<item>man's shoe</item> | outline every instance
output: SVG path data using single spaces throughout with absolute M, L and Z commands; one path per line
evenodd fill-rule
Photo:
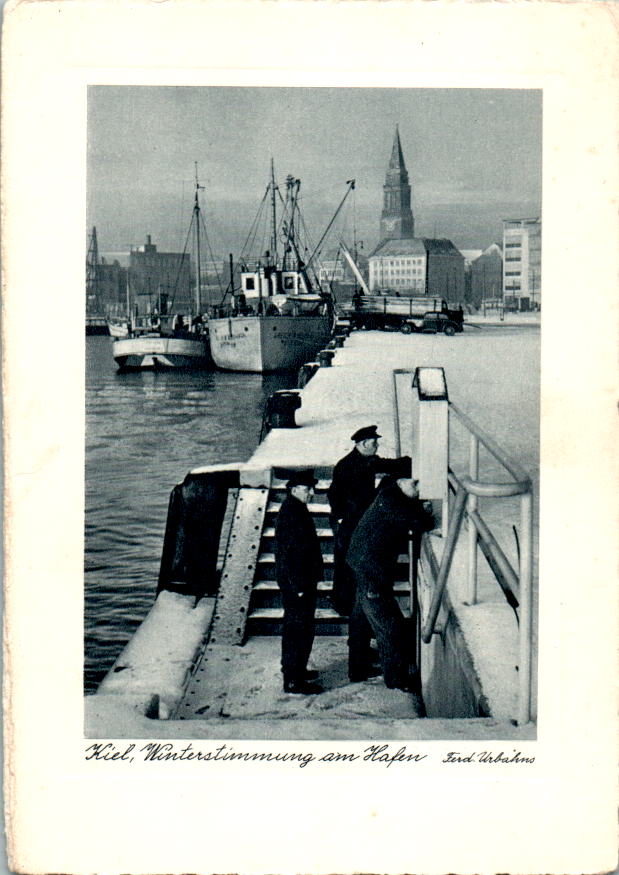
M 306 669 L 304 673 L 304 680 L 310 681 L 317 680 L 320 675 L 319 671 L 313 670 L 308 670 Z
M 304 680 L 300 681 L 285 681 L 283 687 L 285 693 L 304 695 L 311 695 L 318 694 L 323 692 L 323 688 L 321 685 Z
M 378 677 L 382 674 L 382 670 L 378 667 L 371 666 L 364 671 L 358 672 L 357 671 L 349 672 L 349 680 L 354 683 L 358 682 L 362 682 L 374 677 Z
M 420 693 L 412 693 L 413 704 L 419 718 L 423 718 L 427 717 L 427 713 L 424 701 Z

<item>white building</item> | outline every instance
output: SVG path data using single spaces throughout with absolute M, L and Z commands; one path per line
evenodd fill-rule
M 397 292 L 406 292 L 409 296 L 415 294 L 424 294 L 426 290 L 426 267 L 427 259 L 426 250 L 422 239 L 413 237 L 404 239 L 393 239 L 387 240 L 380 244 L 369 258 L 369 286 L 371 291 L 382 290 L 388 290 L 392 293 Z
M 537 309 L 541 306 L 541 218 L 509 219 L 503 220 L 503 297 L 505 306 L 520 310 Z

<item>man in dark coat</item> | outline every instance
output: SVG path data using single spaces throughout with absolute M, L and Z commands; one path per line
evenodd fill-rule
M 346 556 L 352 534 L 357 524 L 374 499 L 376 491 L 375 480 L 377 473 L 385 473 L 401 477 L 411 477 L 411 458 L 406 456 L 395 459 L 387 459 L 377 455 L 378 443 L 381 436 L 377 432 L 377 427 L 373 425 L 358 429 L 351 437 L 355 445 L 353 449 L 335 465 L 331 484 L 328 490 L 328 498 L 331 508 L 330 520 L 334 533 L 334 575 L 332 597 L 333 606 L 342 616 L 350 615 L 354 602 L 354 578 L 346 563 Z
M 385 683 L 387 687 L 417 692 L 410 671 L 406 623 L 393 591 L 398 555 L 407 549 L 408 532 L 417 537 L 434 527 L 434 517 L 418 497 L 417 482 L 409 478 L 389 478 L 359 522 L 351 539 L 346 561 L 354 572 L 356 584 L 356 597 L 349 623 L 349 676 L 352 681 L 365 680 L 371 673 L 370 640 L 376 638 Z
M 310 469 L 293 473 L 287 484 L 287 495 L 283 502 L 276 522 L 275 543 L 276 577 L 282 596 L 284 611 L 282 635 L 282 670 L 285 693 L 313 694 L 322 692 L 322 686 L 311 682 L 318 674 L 314 672 L 308 672 L 307 665 L 314 638 L 314 615 L 316 603 L 317 584 L 323 574 L 323 562 L 317 533 L 307 505 L 317 481 Z

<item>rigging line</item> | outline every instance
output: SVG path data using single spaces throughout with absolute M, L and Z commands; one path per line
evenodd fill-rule
M 339 213 L 351 190 L 354 190 L 355 186 L 355 178 L 347 181 L 348 188 L 321 238 L 316 248 L 310 257 L 308 264 L 311 262 L 334 222 Z
M 261 260 L 263 253 L 267 250 L 271 249 L 269 241 L 271 237 L 271 230 L 269 226 L 269 217 L 268 212 L 265 208 L 262 215 L 260 241 L 260 247 L 257 251 Z
M 266 234 L 266 230 L 268 223 L 268 212 L 263 202 L 263 208 L 257 216 L 252 239 L 250 243 L 250 251 L 248 255 L 253 253 L 254 257 L 260 259 L 264 248 L 264 242 Z
M 253 232 L 255 237 L 254 229 L 258 222 L 262 211 L 264 207 L 264 204 L 269 192 L 269 186 L 267 186 L 261 202 L 259 206 L 247 236 L 246 240 L 241 249 L 241 252 L 239 258 L 243 257 Z
M 308 245 L 305 249 L 309 249 L 313 246 L 313 242 L 309 231 L 305 222 L 304 216 L 299 212 L 299 220 L 305 235 Z M 319 268 L 318 270 L 311 264 L 311 268 L 316 284 L 320 289 Z M 306 264 L 306 270 L 309 265 L 309 260 Z
M 181 196 L 179 208 L 178 224 L 178 228 L 177 239 L 182 239 L 182 233 L 184 225 L 185 208 L 184 191 L 185 185 L 185 181 L 183 178 L 181 181 Z
M 334 280 L 335 276 L 335 272 L 337 269 L 339 262 L 340 255 L 341 251 L 341 244 L 337 248 L 336 257 L 333 266 L 333 272 L 330 280 L 329 281 L 330 285 Z
M 209 255 L 215 270 L 215 273 L 220 291 L 224 290 L 223 289 L 219 272 L 217 268 L 217 263 L 213 251 L 202 212 L 200 210 L 200 219 Z
M 186 238 L 182 253 L 180 257 L 176 279 L 174 284 L 172 297 L 168 307 L 172 308 L 174 304 L 177 292 L 179 291 L 180 278 L 185 256 L 187 252 L 188 242 L 191 235 L 194 223 L 194 214 L 192 211 L 192 216 Z

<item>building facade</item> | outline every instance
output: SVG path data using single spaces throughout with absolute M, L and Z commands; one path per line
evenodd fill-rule
M 443 297 L 449 302 L 463 302 L 465 298 L 465 284 L 464 257 L 449 239 L 437 239 L 423 238 L 423 242 L 426 249 L 427 268 L 426 287 L 426 293 L 431 296 Z
M 369 258 L 369 287 L 371 292 L 380 291 L 391 294 L 397 293 L 407 296 L 421 295 L 427 292 L 427 255 L 423 239 L 410 237 L 405 239 L 388 239 L 379 244 Z
M 504 306 L 509 309 L 523 310 L 540 309 L 541 305 L 541 218 L 509 219 L 503 221 L 503 274 L 502 287 Z
M 126 310 L 127 288 L 127 269 L 122 267 L 117 259 L 109 263 L 102 257 L 98 269 L 99 293 L 106 315 L 111 316 L 125 315 Z
M 476 259 L 470 265 L 470 303 L 479 308 L 490 302 L 497 302 L 502 298 L 503 280 L 503 253 L 500 244 L 494 242 Z
M 139 314 L 145 314 L 155 311 L 188 313 L 192 311 L 190 260 L 189 254 L 159 252 L 156 245 L 151 243 L 151 236 L 148 235 L 145 245 L 130 252 L 130 274 L 131 296 Z

